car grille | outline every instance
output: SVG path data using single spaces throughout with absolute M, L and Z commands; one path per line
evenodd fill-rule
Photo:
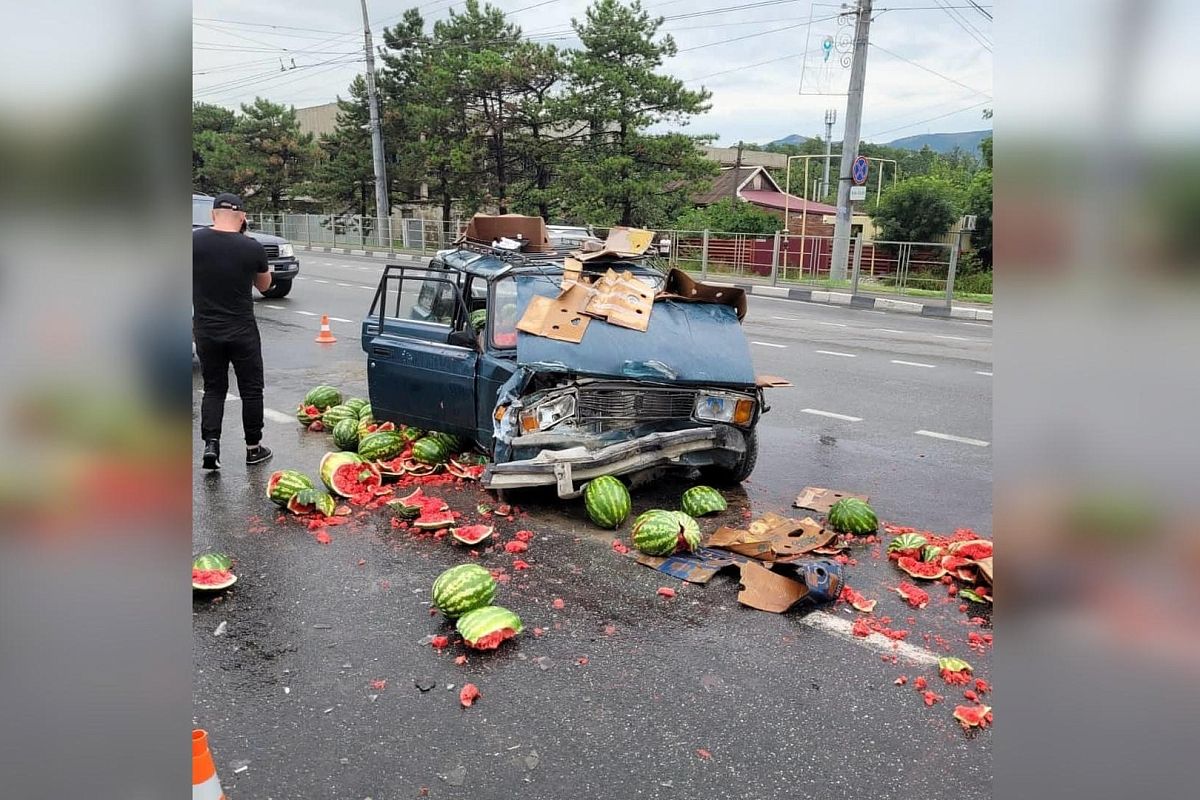
M 696 392 L 687 390 L 647 389 L 581 389 L 578 394 L 577 415 L 581 423 L 599 423 L 601 430 L 632 427 L 643 422 L 669 420 L 686 420 L 691 419 L 696 399 Z
M 266 254 L 269 259 L 274 259 L 279 257 L 280 253 L 279 246 L 275 244 L 265 244 L 264 247 Z

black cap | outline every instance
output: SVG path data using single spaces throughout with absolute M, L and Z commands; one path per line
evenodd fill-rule
M 214 198 L 213 205 L 214 210 L 221 209 L 237 211 L 244 211 L 244 205 L 240 197 L 231 193 L 221 193 Z

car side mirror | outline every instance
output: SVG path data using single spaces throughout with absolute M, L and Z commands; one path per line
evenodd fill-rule
M 474 332 L 469 330 L 452 331 L 448 337 L 447 343 L 453 346 L 466 347 L 474 350 L 476 346 L 476 338 Z

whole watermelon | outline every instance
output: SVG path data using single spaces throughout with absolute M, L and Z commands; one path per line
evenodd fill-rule
M 340 391 L 334 387 L 326 385 L 322 385 L 316 387 L 308 392 L 304 399 L 304 406 L 312 405 L 323 411 L 342 402 L 342 396 Z
M 469 321 L 475 331 L 479 331 L 486 325 L 487 315 L 487 309 L 479 309 L 469 314 Z
M 344 420 L 351 419 L 357 420 L 357 414 L 350 407 L 343 405 L 334 405 L 323 412 L 321 420 L 325 427 L 332 430 L 338 423 Z
M 461 447 L 461 438 L 447 433 L 439 432 L 430 432 L 426 434 L 426 438 L 434 439 L 442 444 L 447 454 L 457 452 Z
M 379 431 L 365 435 L 358 443 L 358 453 L 369 461 L 389 460 L 399 455 L 405 446 L 405 442 L 400 433 L 396 431 Z
M 677 545 L 677 551 L 692 551 L 699 547 L 701 539 L 701 534 L 699 526 L 695 519 L 686 513 L 681 511 L 672 512 L 680 524 L 680 535 Z
M 685 491 L 681 500 L 681 507 L 683 512 L 693 517 L 703 516 L 707 514 L 720 512 L 727 510 L 727 503 L 721 494 L 711 487 L 705 486 L 696 486 Z
M 631 497 L 625 485 L 615 477 L 606 475 L 595 478 L 587 484 L 584 490 L 584 500 L 586 512 L 593 523 L 603 528 L 614 529 L 620 526 L 631 512 Z
M 491 605 L 497 586 L 495 580 L 487 569 L 477 564 L 467 563 L 450 568 L 439 575 L 432 587 L 432 604 L 447 617 L 453 619 L 476 609 Z
M 878 520 L 875 513 L 867 503 L 857 498 L 846 497 L 833 504 L 828 514 L 828 521 L 831 527 L 837 532 L 858 535 L 874 533 L 878 526 Z
M 448 451 L 443 442 L 427 436 L 417 440 L 413 443 L 412 456 L 417 462 L 433 465 L 440 464 L 446 461 L 448 455 Z
M 283 469 L 275 472 L 270 476 L 267 487 L 267 495 L 270 500 L 280 506 L 285 506 L 294 494 L 300 490 L 315 488 L 312 480 L 302 473 L 289 469 Z
M 662 556 L 673 554 L 679 545 L 683 526 L 675 511 L 655 509 L 643 513 L 636 518 L 632 527 L 631 538 L 633 545 L 640 551 L 649 555 Z
M 414 427 L 405 425 L 400 428 L 399 432 L 406 442 L 412 442 L 421 438 L 425 435 L 423 431 Z
M 359 443 L 359 438 L 358 423 L 356 419 L 343 419 L 335 425 L 332 432 L 334 444 L 339 450 L 348 451 L 356 451 Z
M 512 638 L 523 631 L 523 624 L 518 615 L 508 609 L 498 606 L 484 606 L 465 613 L 457 620 L 456 629 L 468 646 L 479 650 L 496 649 L 504 640 Z
M 373 419 L 373 412 L 370 404 L 367 404 L 358 409 L 357 415 L 360 420 L 367 419 Z
M 356 416 L 365 407 L 369 404 L 367 400 L 361 398 L 353 397 L 345 400 L 342 404 L 354 409 Z

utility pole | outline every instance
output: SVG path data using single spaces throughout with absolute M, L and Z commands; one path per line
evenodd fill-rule
M 854 45 L 851 69 L 837 198 L 837 210 L 830 273 L 830 277 L 835 280 L 844 280 L 847 273 L 853 205 L 849 198 L 852 179 L 851 174 L 859 143 L 862 107 L 865 83 L 866 62 L 873 0 L 858 0 Z
M 734 178 L 731 189 L 731 199 L 736 202 L 738 198 L 737 191 L 738 187 L 742 162 L 743 141 L 739 139 L 734 169 Z
M 836 123 L 837 115 L 836 109 L 828 109 L 825 113 L 826 139 L 826 146 L 823 175 L 820 198 L 823 202 L 829 191 L 829 175 L 831 155 L 831 141 L 833 125 Z
M 360 0 L 363 20 L 365 53 L 367 73 L 366 79 L 368 94 L 369 116 L 372 143 L 377 219 L 377 235 L 381 245 L 388 246 L 390 238 L 390 220 L 384 152 L 376 88 L 372 38 L 370 30 L 366 0 Z

